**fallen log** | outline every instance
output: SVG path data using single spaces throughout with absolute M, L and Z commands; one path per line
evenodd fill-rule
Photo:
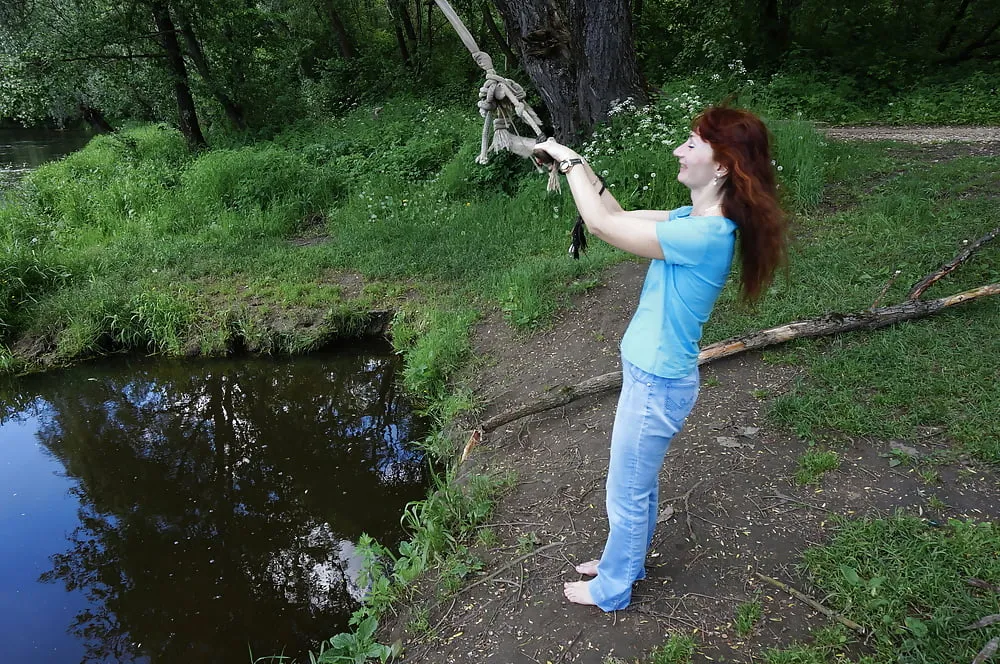
M 899 322 L 924 317 L 953 306 L 1000 293 L 1000 283 L 994 283 L 933 300 L 910 299 L 901 303 L 847 314 L 833 313 L 817 318 L 798 321 L 712 344 L 701 350 L 698 360 L 699 366 L 720 359 L 802 338 L 812 338 L 859 330 L 873 330 Z M 530 403 L 520 405 L 487 419 L 478 428 L 483 432 L 488 432 L 513 421 L 567 404 L 577 399 L 616 389 L 621 386 L 621 372 L 614 372 L 590 378 L 574 386 L 562 386 L 549 391 Z

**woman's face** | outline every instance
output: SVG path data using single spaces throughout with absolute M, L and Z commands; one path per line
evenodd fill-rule
M 678 181 L 692 189 L 700 189 L 713 183 L 716 175 L 720 170 L 719 164 L 715 161 L 711 145 L 705 141 L 695 132 L 691 132 L 687 140 L 677 147 L 672 153 L 679 159 L 679 172 L 677 177 Z

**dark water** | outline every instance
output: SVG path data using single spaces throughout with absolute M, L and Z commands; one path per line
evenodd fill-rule
M 406 443 L 424 432 L 397 389 L 397 359 L 381 347 L 295 359 L 181 362 L 117 360 L 24 380 L 0 393 L 0 648 L 11 662 L 249 662 L 248 646 L 256 656 L 280 652 L 297 656 L 343 628 L 360 595 L 356 576 L 361 562 L 354 548 L 363 531 L 392 546 L 401 536 L 399 521 L 405 503 L 425 495 L 425 466 L 421 455 Z
M 24 174 L 46 162 L 60 158 L 83 147 L 94 135 L 85 131 L 62 131 L 43 129 L 22 129 L 0 128 L 0 191 L 21 178 Z

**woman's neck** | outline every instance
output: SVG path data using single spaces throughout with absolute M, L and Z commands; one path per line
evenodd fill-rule
M 722 197 L 720 192 L 715 189 L 706 187 L 698 190 L 691 189 L 692 209 L 691 216 L 701 216 L 722 215 Z

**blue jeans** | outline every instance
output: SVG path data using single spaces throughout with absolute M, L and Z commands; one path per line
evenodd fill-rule
M 609 536 L 597 569 L 598 575 L 588 586 L 592 598 L 603 611 L 612 611 L 624 608 L 630 603 L 632 583 L 645 577 L 645 558 L 652 539 L 658 514 L 659 471 L 673 436 L 678 433 L 697 399 L 699 380 L 698 368 L 686 377 L 677 379 L 659 377 L 645 372 L 623 358 L 623 383 L 613 427 L 609 468 L 606 486 L 606 502 L 609 524 Z

